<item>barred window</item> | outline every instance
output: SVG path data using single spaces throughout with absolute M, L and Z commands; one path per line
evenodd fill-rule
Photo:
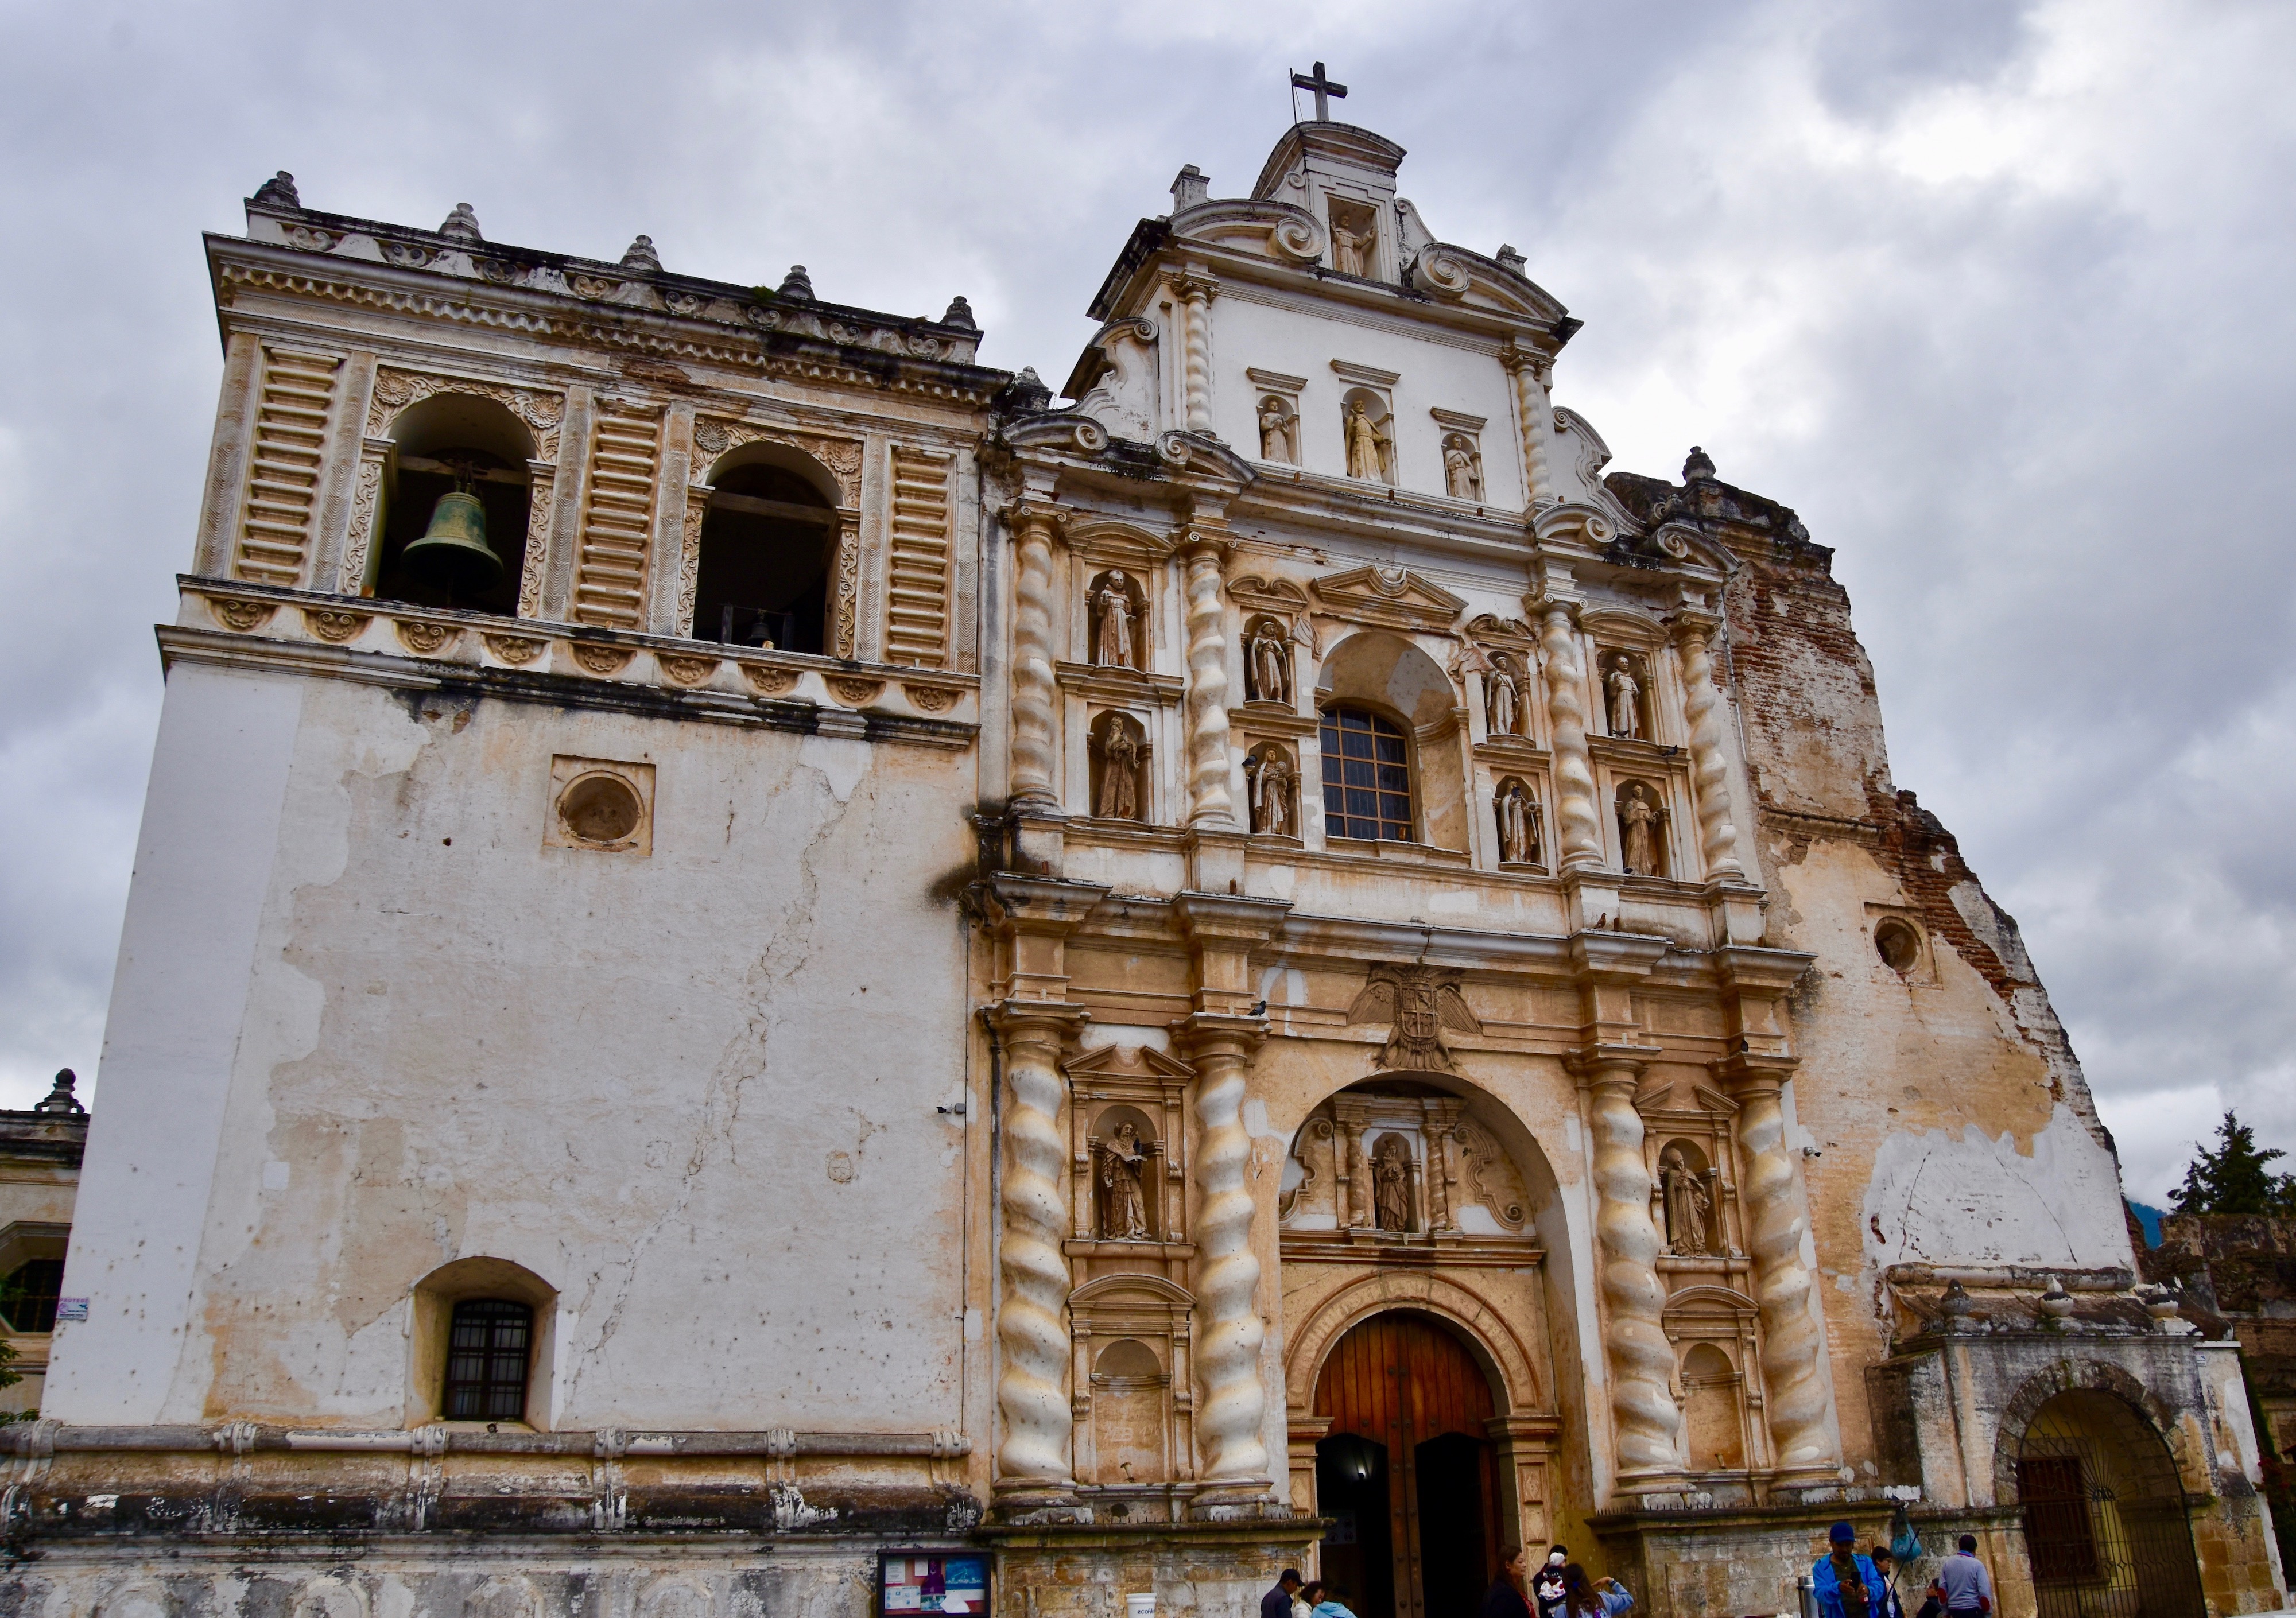
M 452 1315 L 442 1411 L 447 1418 L 481 1420 L 518 1419 L 524 1417 L 533 1310 L 524 1304 L 504 1300 L 477 1299 L 455 1302 Z
M 13 1331 L 25 1334 L 41 1334 L 53 1332 L 63 1272 L 63 1260 L 45 1258 L 29 1260 L 0 1283 L 0 1315 Z
M 1367 710 L 1337 706 L 1324 710 L 1320 722 L 1327 835 L 1346 838 L 1411 842 L 1414 837 L 1407 738 L 1398 725 Z

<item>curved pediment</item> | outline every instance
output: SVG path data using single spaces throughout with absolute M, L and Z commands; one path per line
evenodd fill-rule
M 1466 607 L 1465 600 L 1406 569 L 1367 565 L 1314 580 L 1312 588 L 1321 611 L 1330 616 L 1398 628 L 1439 632 L 1447 631 Z
M 1320 262 L 1326 250 L 1326 234 L 1321 223 L 1305 209 L 1279 201 L 1232 199 L 1204 202 L 1173 216 L 1171 232 L 1177 237 L 1232 250 L 1256 252 L 1280 262 L 1298 266 Z
M 1492 310 L 1550 326 L 1568 317 L 1566 307 L 1528 277 L 1489 257 L 1454 244 L 1435 242 L 1422 249 L 1413 259 L 1406 278 L 1414 288 L 1442 301 Z

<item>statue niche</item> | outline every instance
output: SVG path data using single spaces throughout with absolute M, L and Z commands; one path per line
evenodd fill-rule
M 1141 723 L 1128 714 L 1109 710 L 1094 721 L 1089 733 L 1091 813 L 1100 819 L 1146 821 L 1146 768 L 1150 752 Z
M 1280 743 L 1267 743 L 1255 749 L 1245 760 L 1244 768 L 1248 782 L 1250 829 L 1255 834 L 1298 837 L 1297 770 L 1287 750 Z
M 1698 1148 L 1686 1141 L 1670 1142 L 1660 1154 L 1659 1177 L 1669 1251 L 1677 1257 L 1706 1256 L 1719 1251 L 1714 1237 L 1712 1178 Z
M 1490 667 L 1484 678 L 1488 732 L 1490 736 L 1521 736 L 1526 713 L 1524 700 L 1524 675 L 1513 656 L 1500 652 L 1490 656 Z
M 1392 485 L 1395 481 L 1391 417 L 1384 400 L 1367 388 L 1350 389 L 1342 402 L 1346 472 L 1349 479 Z
M 1620 833 L 1623 867 L 1628 875 L 1662 876 L 1666 875 L 1664 854 L 1664 814 L 1651 788 L 1639 780 L 1623 784 L 1617 793 L 1616 811 Z
M 1509 777 L 1500 783 L 1495 793 L 1495 807 L 1501 864 L 1543 867 L 1543 833 L 1540 808 L 1536 795 L 1526 783 L 1516 777 Z
M 1151 1127 L 1129 1108 L 1115 1108 L 1102 1116 L 1102 1130 L 1092 1138 L 1095 1200 L 1095 1235 L 1099 1240 L 1111 1242 L 1148 1242 L 1160 1239 L 1151 1209 L 1157 1180 L 1157 1151 Z
M 1261 397 L 1259 405 L 1259 424 L 1261 460 L 1295 465 L 1299 464 L 1298 421 L 1296 408 L 1283 395 L 1271 393 Z
M 1248 701 L 1289 705 L 1291 701 L 1291 656 L 1289 637 L 1284 626 L 1275 618 L 1263 616 L 1254 620 L 1247 632 L 1247 697 Z
M 1626 653 L 1617 653 L 1604 660 L 1603 686 L 1606 728 L 1611 737 L 1636 740 L 1648 739 L 1649 732 L 1644 717 L 1644 700 L 1649 686 L 1637 661 Z
M 1145 597 L 1141 582 L 1119 569 L 1112 569 L 1095 578 L 1086 591 L 1091 630 L 1091 661 L 1095 666 L 1144 670 Z
M 1409 1145 L 1400 1135 L 1388 1134 L 1377 1141 L 1372 1154 L 1373 1202 L 1375 1228 L 1406 1234 L 1414 1228 L 1412 1153 Z
M 1483 473 L 1480 455 L 1472 439 L 1464 433 L 1453 432 L 1444 438 L 1442 448 L 1445 470 L 1447 492 L 1452 498 L 1480 503 L 1483 500 Z
M 1340 274 L 1367 278 L 1375 275 L 1377 239 L 1377 218 L 1369 205 L 1348 202 L 1332 196 L 1328 201 L 1332 267 Z

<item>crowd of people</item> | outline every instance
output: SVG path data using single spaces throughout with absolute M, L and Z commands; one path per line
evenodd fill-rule
M 1612 1577 L 1592 1577 L 1557 1544 L 1534 1573 L 1527 1549 L 1509 1545 L 1503 1553 L 1500 1570 L 1483 1599 L 1480 1618 L 1620 1618 L 1636 1606 L 1634 1597 Z M 1818 1618 L 1906 1618 L 1895 1581 L 1898 1559 L 1889 1547 L 1878 1543 L 1860 1553 L 1852 1524 L 1838 1521 L 1829 1532 L 1829 1552 L 1816 1560 L 1809 1581 Z M 1976 1556 L 1975 1536 L 1964 1534 L 1932 1581 L 1915 1618 L 1991 1618 L 1994 1592 L 1988 1571 Z M 1262 1600 L 1260 1618 L 1357 1618 L 1342 1586 L 1320 1579 L 1304 1580 L 1296 1569 L 1286 1569 Z M 1917 1540 L 1907 1554 L 1919 1554 Z

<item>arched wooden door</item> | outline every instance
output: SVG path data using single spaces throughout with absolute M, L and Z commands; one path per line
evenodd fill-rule
M 1496 1571 L 1499 1547 L 1497 1478 L 1485 1423 L 1496 1413 L 1493 1389 L 1484 1370 L 1460 1339 L 1432 1317 L 1399 1311 L 1376 1315 L 1354 1327 L 1335 1345 L 1320 1375 L 1314 1409 L 1332 1420 L 1328 1435 L 1318 1444 L 1318 1509 L 1337 1524 L 1324 1544 L 1324 1574 L 1348 1584 L 1357 1618 L 1472 1618 Z

